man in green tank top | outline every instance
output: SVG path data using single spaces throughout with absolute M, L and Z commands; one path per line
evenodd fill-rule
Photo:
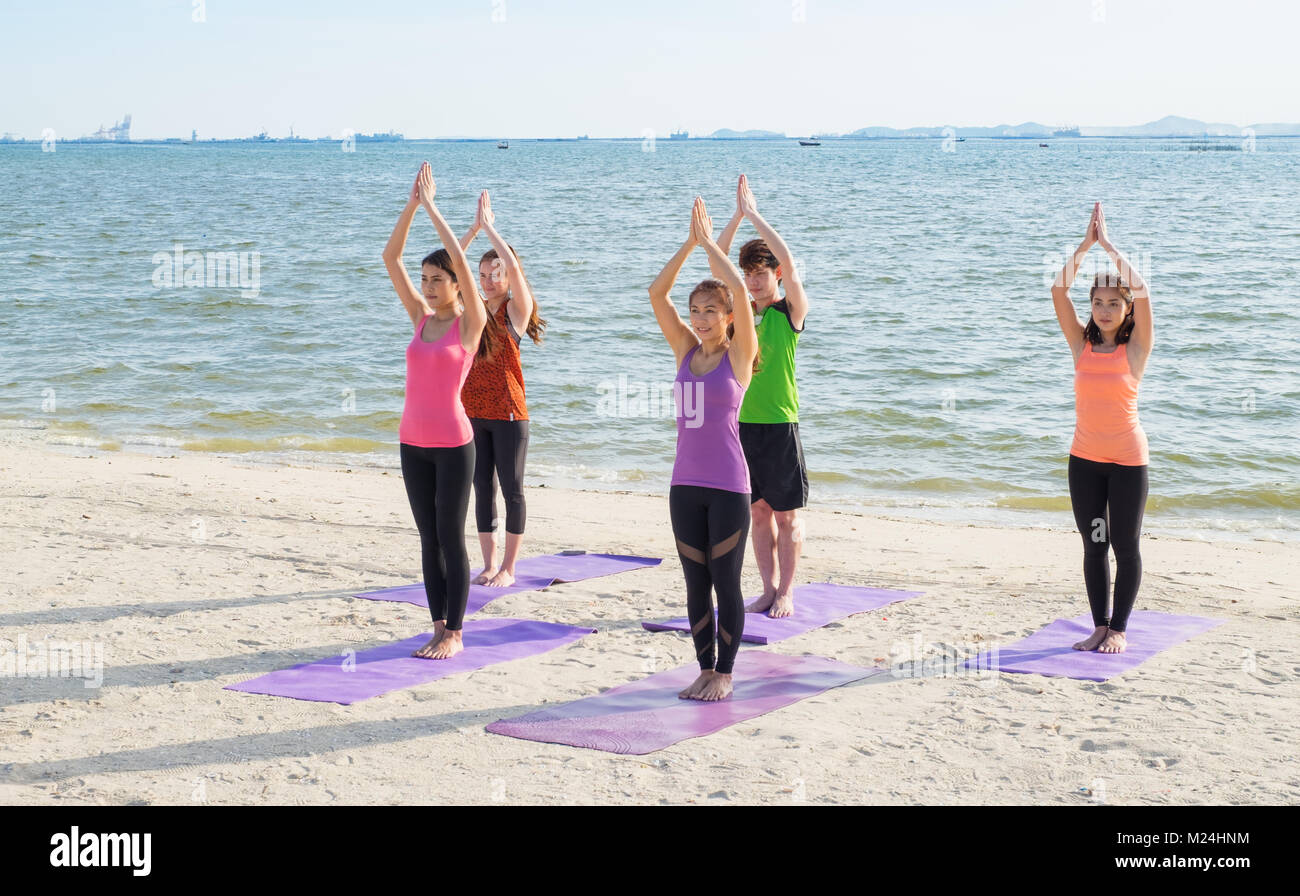
M 808 310 L 808 302 L 790 250 L 774 229 L 760 216 L 744 174 L 738 183 L 736 211 L 717 243 L 727 253 L 742 221 L 748 218 L 760 236 L 742 245 L 738 263 L 746 278 L 746 286 L 753 299 L 760 352 L 760 366 L 747 389 L 739 413 L 740 437 L 750 471 L 752 542 L 765 593 L 746 610 L 780 618 L 793 614 L 792 587 L 803 540 L 803 522 L 796 511 L 807 504 L 808 480 L 798 428 L 798 394 L 795 372 L 795 352 Z

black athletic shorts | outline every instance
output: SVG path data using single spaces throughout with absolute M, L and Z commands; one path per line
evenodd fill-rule
M 769 424 L 740 422 L 739 434 L 749 471 L 751 486 L 751 504 L 763 499 L 776 511 L 789 511 L 806 506 L 808 497 L 808 477 L 797 423 L 783 423 Z

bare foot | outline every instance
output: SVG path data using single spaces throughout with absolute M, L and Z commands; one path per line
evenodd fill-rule
M 1126 636 L 1124 632 L 1114 631 L 1113 630 L 1108 632 L 1105 639 L 1098 648 L 1098 652 L 1105 653 L 1119 653 L 1124 652 L 1126 645 Z
M 494 568 L 485 568 L 483 572 L 473 579 L 472 584 L 481 585 L 488 584 L 490 579 L 491 579 L 497 574 L 497 570 Z
M 716 701 L 724 699 L 731 695 L 733 690 L 732 675 L 715 672 L 710 679 L 694 699 L 706 701 Z
M 515 577 L 512 571 L 502 568 L 493 575 L 485 584 L 491 587 L 507 587 L 511 585 L 515 582 Z
M 787 594 L 776 596 L 767 615 L 772 618 L 779 618 L 788 617 L 793 615 L 793 604 L 792 595 Z
M 678 694 L 680 699 L 695 699 L 700 692 L 713 676 L 714 674 L 713 670 L 702 670 L 699 676 L 692 684 Z
M 464 650 L 462 632 L 458 630 L 446 630 L 441 640 L 437 642 L 428 658 L 435 659 L 449 659 Z
M 1072 648 L 1076 650 L 1089 651 L 1095 651 L 1105 638 L 1110 629 L 1106 626 L 1096 627 L 1092 635 L 1085 639 L 1074 644 Z
M 434 652 L 445 633 L 445 623 L 439 622 L 435 624 L 434 635 L 427 643 L 412 653 L 412 656 L 418 658 L 432 658 Z
M 766 613 L 772 605 L 776 597 L 775 591 L 769 592 L 765 591 L 762 597 L 761 597 L 746 607 L 746 613 Z

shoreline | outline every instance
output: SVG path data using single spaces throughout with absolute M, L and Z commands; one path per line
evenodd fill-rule
M 0 450 L 13 444 L 71 454 L 87 451 L 91 456 L 194 457 L 215 458 L 265 469 L 279 468 L 314 469 L 339 472 L 351 469 L 387 471 L 401 475 L 395 442 L 389 463 L 378 462 L 385 456 L 373 453 L 332 460 L 329 452 L 235 452 L 197 451 L 174 446 L 150 446 L 144 443 L 127 443 L 98 435 L 79 437 L 70 432 L 60 436 L 66 441 L 51 441 L 43 435 L 49 431 L 45 425 L 23 420 L 0 420 Z M 945 503 L 937 491 L 933 502 L 909 495 L 883 501 L 881 495 L 860 497 L 831 487 L 831 497 L 814 502 L 811 507 L 900 521 L 912 520 L 954 525 L 1003 526 L 1018 529 L 1076 532 L 1068 508 L 1055 510 L 1008 507 L 989 500 Z M 1300 544 L 1300 527 L 1293 532 L 1279 526 L 1282 517 L 1279 509 L 1277 523 L 1237 516 L 1201 517 L 1151 511 L 1149 504 L 1143 525 L 1143 537 L 1160 537 L 1200 542 Z M 605 474 L 617 477 L 618 471 L 587 467 L 598 474 L 589 478 L 550 472 L 547 463 L 530 460 L 527 488 L 557 488 L 599 494 L 621 494 L 667 498 L 667 476 L 660 487 L 635 488 L 615 478 L 602 488 Z M 817 479 L 811 474 L 814 499 L 819 489 Z

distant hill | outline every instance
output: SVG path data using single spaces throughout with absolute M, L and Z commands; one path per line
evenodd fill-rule
M 1228 123 L 1209 123 L 1194 119 L 1175 116 L 1167 116 L 1159 120 L 1138 126 L 1080 126 L 1080 136 L 1170 138 L 1168 137 L 1242 136 L 1244 127 Z M 950 127 L 956 136 L 967 137 L 1014 138 L 1047 138 L 1055 136 L 1056 128 L 1033 122 L 1027 122 L 1016 126 L 1000 125 L 993 127 L 963 127 L 947 126 L 907 128 L 902 130 L 886 127 L 865 127 L 839 136 L 846 138 L 872 139 L 891 138 L 937 138 L 945 136 L 945 130 Z M 1259 123 L 1246 126 L 1258 136 L 1300 136 L 1300 123 Z
M 866 127 L 842 136 L 850 138 L 896 138 L 919 137 L 944 137 L 944 131 L 950 128 L 957 136 L 978 137 L 1045 137 L 1052 136 L 1053 128 L 1033 122 L 1027 122 L 1020 125 L 1014 126 L 1004 124 L 994 127 L 956 127 L 950 126 L 918 127 L 901 130 L 884 127 Z

